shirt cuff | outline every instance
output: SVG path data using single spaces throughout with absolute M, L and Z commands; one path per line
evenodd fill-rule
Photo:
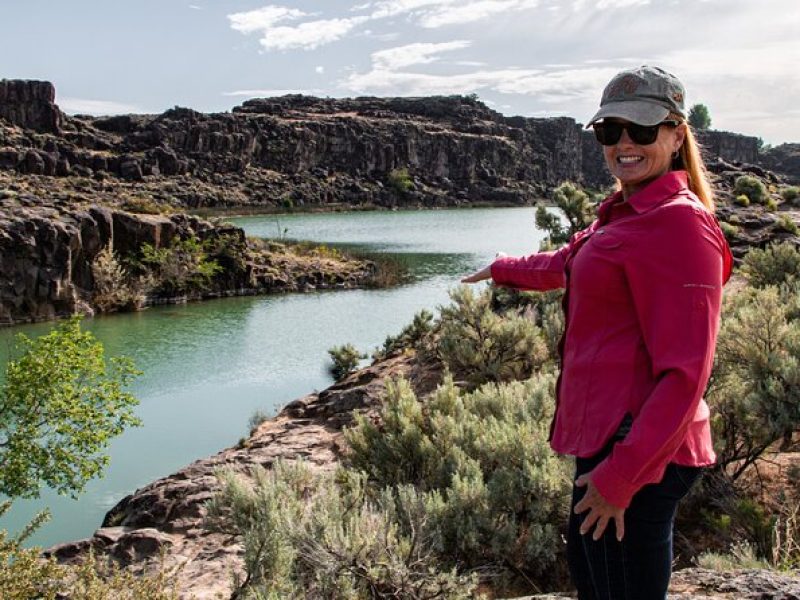
M 499 285 L 501 285 L 509 280 L 508 276 L 504 277 L 503 278 L 504 270 L 508 263 L 514 262 L 512 257 L 505 256 L 496 259 L 490 266 L 490 272 L 493 282 Z
M 606 459 L 599 464 L 593 471 L 591 475 L 591 480 L 597 490 L 606 501 L 620 508 L 627 509 L 634 494 L 638 491 L 638 487 L 634 485 L 617 473 Z

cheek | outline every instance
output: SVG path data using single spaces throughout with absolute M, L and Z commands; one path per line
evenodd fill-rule
M 614 146 L 603 146 L 603 154 L 607 167 L 612 171 L 615 163 L 614 152 Z

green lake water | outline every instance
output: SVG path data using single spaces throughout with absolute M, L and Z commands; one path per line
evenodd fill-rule
M 62 498 L 44 489 L 41 499 L 16 502 L 11 512 L 0 520 L 0 528 L 17 531 L 39 510 L 48 506 L 54 518 L 33 537 L 30 543 L 45 546 L 90 536 L 113 505 L 131 492 L 196 460 L 233 445 L 247 433 L 248 418 L 258 409 L 272 416 L 293 399 L 330 385 L 327 349 L 350 342 L 369 355 L 388 335 L 398 333 L 421 308 L 433 309 L 448 302 L 447 293 L 463 275 L 488 263 L 499 250 L 513 255 L 534 252 L 543 235 L 535 230 L 533 207 L 428 211 L 367 212 L 256 216 L 231 219 L 250 235 L 273 238 L 281 236 L 392 254 L 407 263 L 413 281 L 402 286 L 383 290 L 353 290 L 223 299 L 177 306 L 154 307 L 138 313 L 105 316 L 86 320 L 84 325 L 103 342 L 109 355 L 128 355 L 144 373 L 132 388 L 140 403 L 137 412 L 145 424 L 114 439 L 110 449 L 111 462 L 102 479 L 91 481 L 79 499 Z M 0 364 L 5 366 L 15 332 L 34 336 L 49 331 L 52 323 L 0 329 Z

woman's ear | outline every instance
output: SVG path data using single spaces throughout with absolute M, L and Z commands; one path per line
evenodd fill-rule
M 687 129 L 687 125 L 685 122 L 681 122 L 678 126 L 675 127 L 675 142 L 674 151 L 679 151 L 683 144 L 686 137 Z

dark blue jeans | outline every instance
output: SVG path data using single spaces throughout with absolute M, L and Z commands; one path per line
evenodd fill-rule
M 592 539 L 592 530 L 583 536 L 579 533 L 580 524 L 589 511 L 576 516 L 572 510 L 584 495 L 586 487 L 574 488 L 568 529 L 567 554 L 571 578 L 578 591 L 580 600 L 665 600 L 670 579 L 672 562 L 673 523 L 678 503 L 688 492 L 701 473 L 703 468 L 669 464 L 661 482 L 644 486 L 634 497 L 625 514 L 625 533 L 622 542 L 617 542 L 614 521 L 609 523 L 602 537 L 597 542 Z M 593 469 L 611 452 L 612 444 L 593 457 L 576 459 L 576 477 Z

